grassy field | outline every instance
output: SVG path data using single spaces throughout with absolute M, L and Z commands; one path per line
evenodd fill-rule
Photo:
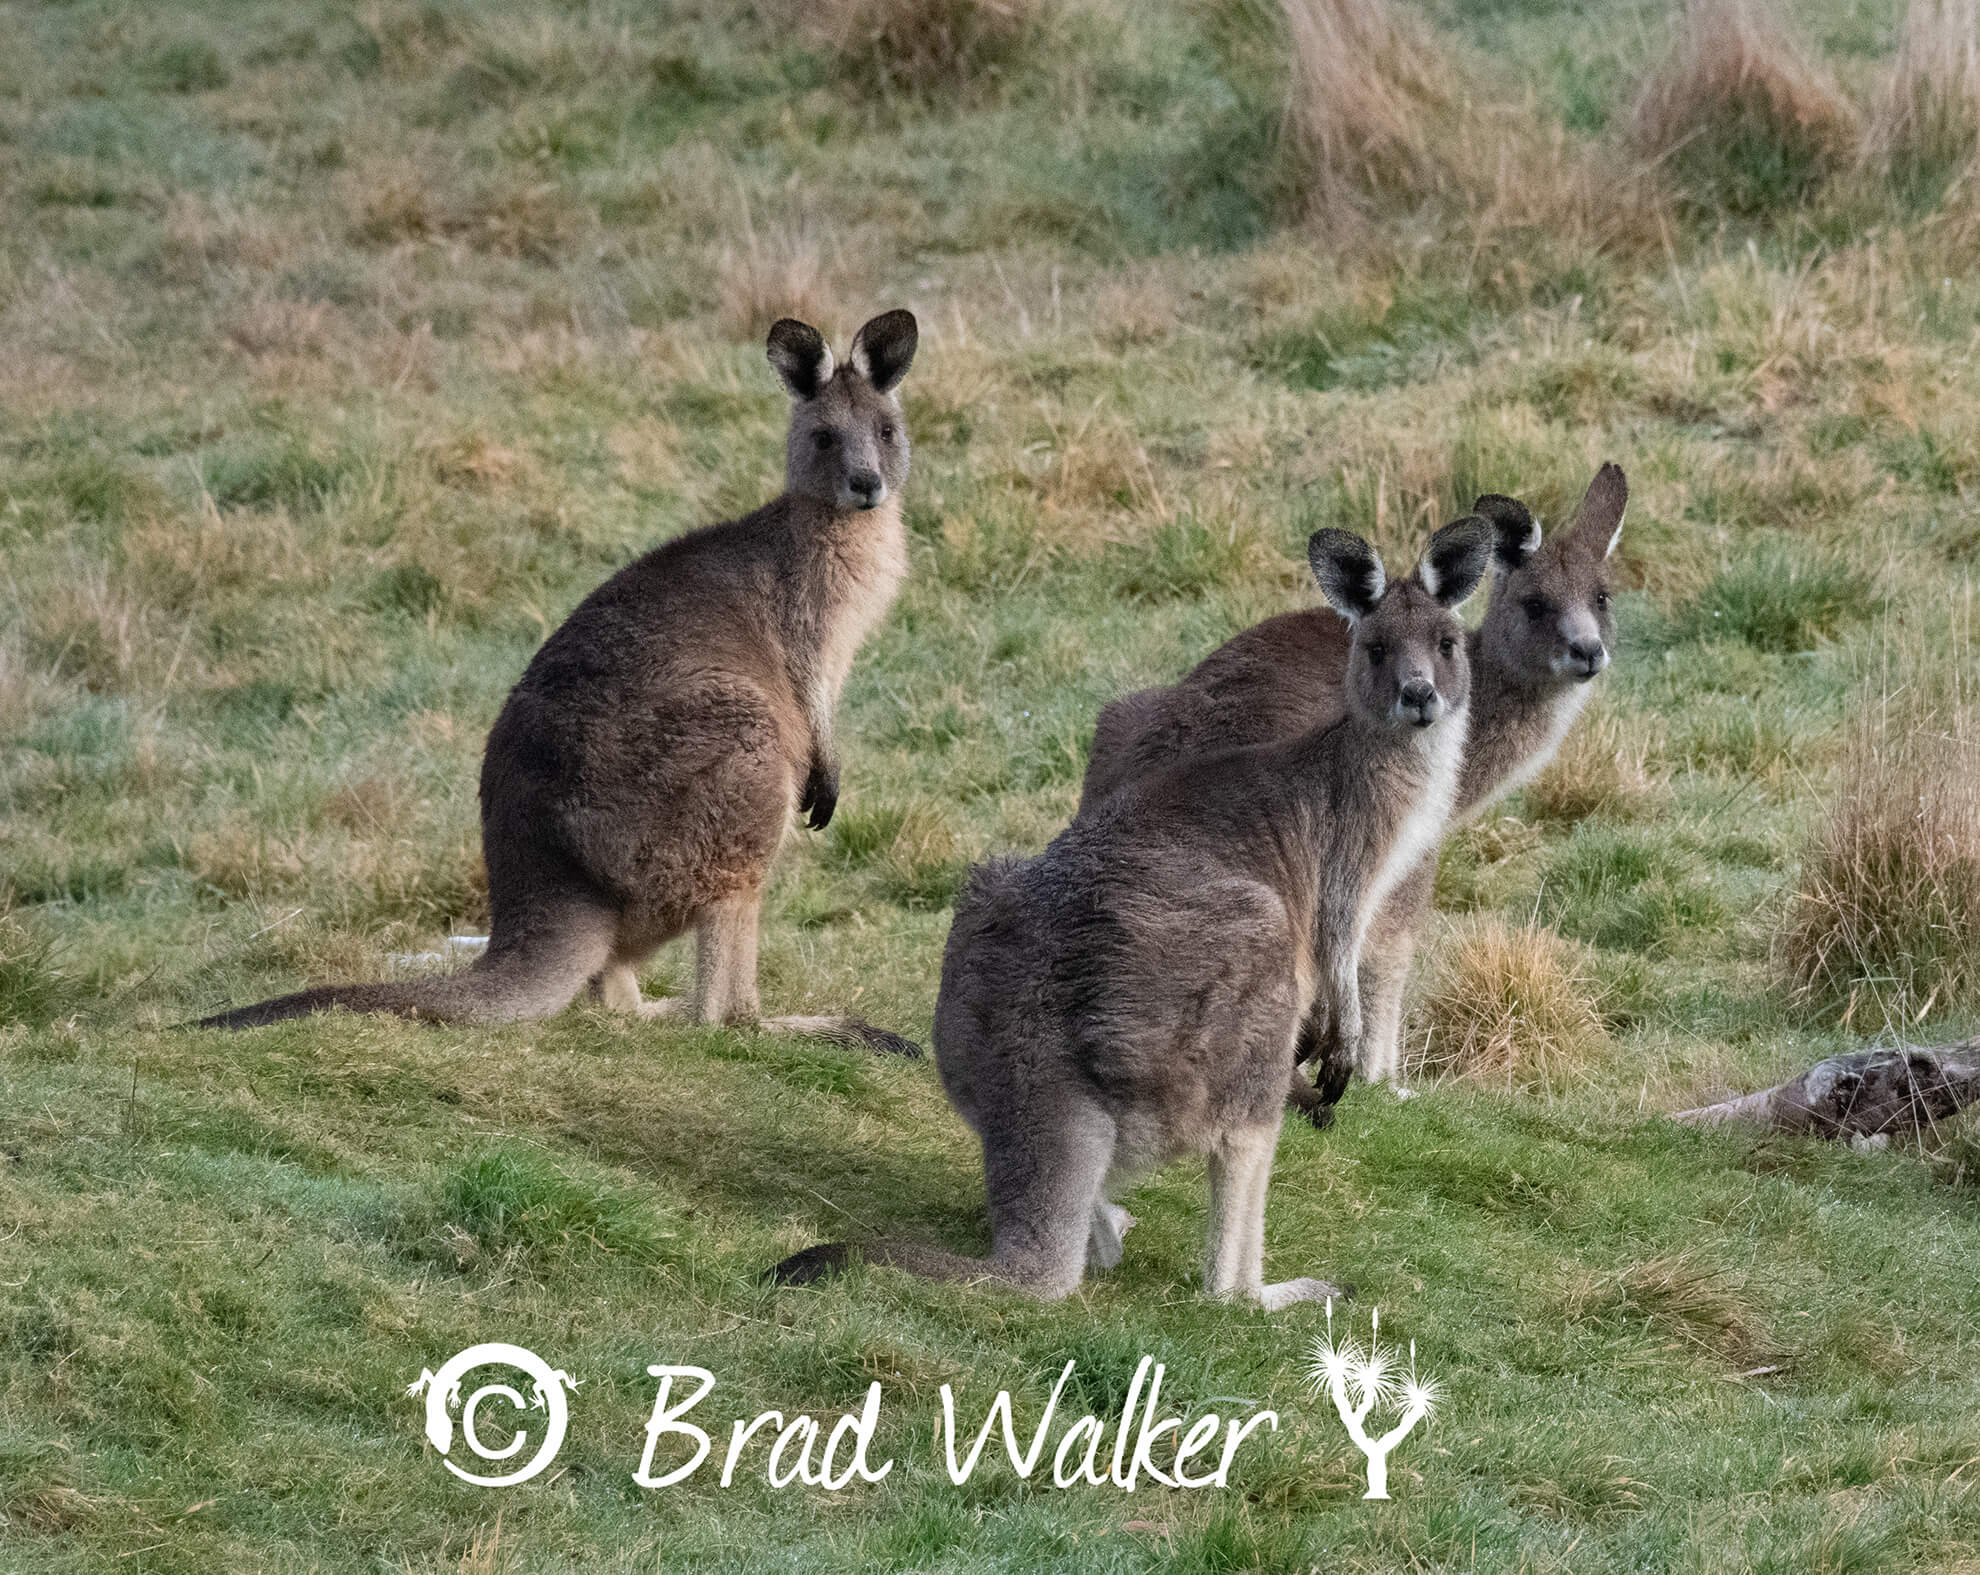
M 1744 9 L 1594 0 L 1439 0 L 1391 25 L 1372 1 L 1154 0 L 682 3 L 36 4 L 0 5 L 0 1563 L 8 1571 L 1296 1570 L 1839 1571 L 1980 1568 L 1980 1133 L 1876 1152 L 1679 1127 L 1661 1117 L 1880 1037 L 1936 1043 L 1980 1028 L 1980 759 L 1970 718 L 1980 526 L 1980 319 L 1971 4 L 1807 0 L 1789 48 Z M 794 833 L 764 912 L 765 1009 L 846 1009 L 926 1039 L 950 901 L 973 858 L 1041 847 L 1072 813 L 1096 708 L 1312 593 L 1302 542 L 1322 524 L 1366 532 L 1399 559 L 1481 490 L 1516 492 L 1557 523 L 1604 458 L 1629 470 L 1617 661 L 1558 767 L 1449 843 L 1410 1032 L 1420 1098 L 1352 1089 L 1331 1132 L 1287 1129 L 1268 1211 L 1268 1272 L 1348 1279 L 1445 1387 L 1442 1407 L 1395 1455 L 1391 1504 L 1362 1503 L 1359 1457 L 1303 1379 L 1317 1308 L 1272 1315 L 1197 1299 L 1204 1176 L 1183 1164 L 1139 1190 L 1126 1262 L 1055 1309 L 873 1271 L 779 1295 L 756 1276 L 809 1241 L 887 1233 L 982 1250 L 981 1166 L 931 1067 L 787 1039 L 627 1022 L 592 1009 L 500 1031 L 327 1017 L 237 1036 L 171 1031 L 196 1013 L 314 981 L 381 976 L 484 920 L 474 781 L 485 728 L 537 643 L 594 583 L 649 545 L 775 492 L 785 408 L 760 337 L 787 310 L 839 334 L 895 304 L 917 311 L 910 582 L 847 689 L 842 804 L 828 833 Z M 1218 1491 L 1055 1489 L 988 1463 L 961 1489 L 940 1467 L 940 1386 L 973 1418 L 1004 1388 L 1030 1420 L 1071 1358 L 1077 1411 L 1117 1409 L 1143 1352 L 1183 1405 L 1281 1412 Z M 713 1417 L 843 1410 L 883 1383 L 880 1486 L 634 1485 L 656 1362 L 714 1370 Z M 458 1485 L 423 1441 L 407 1382 L 479 1340 L 519 1342 L 584 1380 L 555 1472 L 500 1492 Z M 692 965 L 677 947 L 644 983 L 679 989 Z

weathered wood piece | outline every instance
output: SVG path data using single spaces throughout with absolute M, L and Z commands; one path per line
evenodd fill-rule
M 1841 1139 L 1915 1136 L 1980 1098 L 1980 1037 L 1937 1047 L 1906 1046 L 1853 1052 L 1825 1058 L 1797 1077 L 1770 1088 L 1674 1115 L 1674 1119 L 1704 1126 L 1739 1121 L 1785 1132 Z

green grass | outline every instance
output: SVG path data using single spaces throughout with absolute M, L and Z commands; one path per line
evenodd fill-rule
M 1802 179 L 1763 145 L 1737 146 L 1730 211 L 1696 180 L 1647 257 L 1578 241 L 1513 269 L 1487 210 L 1380 211 L 1353 237 L 1305 229 L 1276 138 L 1287 82 L 1270 4 L 1067 0 L 959 91 L 886 80 L 761 8 L 182 5 L 156 14 L 80 0 L 0 13 L 0 1564 L 24 1572 L 731 1570 L 1914 1570 L 1980 1559 L 1975 1142 L 1962 1125 L 1929 1152 L 1866 1153 L 1675 1127 L 1660 1114 L 1781 1077 L 1886 1025 L 1790 1003 L 1772 948 L 1868 681 L 1922 651 L 1971 684 L 1980 309 L 1958 211 Z M 1442 1084 L 1405 1103 L 1356 1087 L 1329 1133 L 1286 1132 L 1267 1218 L 1270 1270 L 1350 1279 L 1447 1394 L 1395 1458 L 1393 1504 L 1363 1504 L 1354 1452 L 1302 1383 L 1318 1310 L 1269 1315 L 1199 1299 L 1204 1170 L 1179 1163 L 1136 1190 L 1126 1260 L 1059 1308 L 864 1269 L 814 1291 L 772 1293 L 759 1272 L 802 1244 L 884 1234 L 984 1248 L 980 1158 L 928 1064 L 601 1013 L 480 1032 L 331 1018 L 234 1037 L 168 1031 L 194 1014 L 319 979 L 376 977 L 486 919 L 474 784 L 485 728 L 539 641 L 602 576 L 658 540 L 763 501 L 780 477 L 783 404 L 734 291 L 775 298 L 792 255 L 839 333 L 887 305 L 916 310 L 909 584 L 856 665 L 840 718 L 844 796 L 827 833 L 793 832 L 764 910 L 762 994 L 770 1012 L 845 1010 L 927 1040 L 953 894 L 974 858 L 1043 846 L 1072 813 L 1098 706 L 1179 672 L 1248 622 L 1310 601 L 1303 541 L 1322 524 L 1371 532 L 1394 566 L 1481 490 L 1521 494 L 1558 527 L 1601 458 L 1627 466 L 1633 500 L 1614 571 L 1622 633 L 1603 703 L 1646 780 L 1557 816 L 1512 799 L 1454 840 L 1439 883 L 1446 909 L 1549 924 L 1585 943 L 1613 1052 L 1547 1100 Z M 1001 1388 L 1032 1418 L 1070 1357 L 1079 1411 L 1117 1405 L 1143 1352 L 1165 1362 L 1178 1407 L 1280 1411 L 1222 1491 L 1057 1492 L 990 1465 L 955 1489 L 934 1443 L 943 1384 L 977 1417 Z M 839 1412 L 881 1381 L 886 1482 L 832 1496 L 743 1476 L 646 1494 L 632 1485 L 657 1362 L 716 1371 L 712 1417 Z M 1472 93 L 1611 140 L 1663 42 L 1661 14 L 1526 0 L 1439 0 Z M 408 1382 L 480 1340 L 523 1343 L 582 1380 L 557 1472 L 505 1493 L 458 1485 L 424 1444 Z M 1798 19 L 1862 100 L 1892 45 L 1893 4 L 1826 0 Z M 693 958 L 677 945 L 646 970 L 649 995 L 686 989 Z M 1929 1001 L 1920 1042 L 1975 1029 Z

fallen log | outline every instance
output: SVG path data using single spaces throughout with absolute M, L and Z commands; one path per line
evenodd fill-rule
M 1980 1098 L 1980 1037 L 1938 1047 L 1903 1046 L 1846 1053 L 1823 1059 L 1801 1075 L 1768 1089 L 1676 1114 L 1672 1119 L 1704 1126 L 1740 1121 L 1784 1132 L 1842 1139 L 1913 1138 Z

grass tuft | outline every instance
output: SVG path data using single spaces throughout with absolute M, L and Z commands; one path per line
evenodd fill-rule
M 1652 763 L 1661 742 L 1662 727 L 1656 718 L 1634 713 L 1627 716 L 1600 702 L 1572 728 L 1552 761 L 1522 790 L 1527 811 L 1538 821 L 1573 822 L 1599 815 L 1614 819 L 1643 819 L 1663 807 L 1668 799 L 1667 784 Z
M 1928 709 L 1911 691 L 1865 692 L 1843 763 L 1841 785 L 1803 856 L 1800 880 L 1776 938 L 1775 953 L 1798 1003 L 1840 1009 L 1845 1023 L 1865 1016 L 1874 1025 L 1909 1025 L 1932 1011 L 1980 1004 L 1980 740 L 1969 704 L 1957 702 Z
M 723 331 L 738 342 L 761 343 L 776 320 L 790 316 L 818 328 L 831 340 L 838 326 L 824 275 L 822 252 L 815 234 L 803 226 L 777 226 L 760 233 L 744 210 L 742 245 L 725 250 L 722 261 L 718 308 Z
M 980 97 L 1012 75 L 1039 41 L 1049 15 L 1044 0 L 827 0 L 806 11 L 813 29 L 829 45 L 848 84 L 864 93 L 906 97 L 935 104 Z
M 1584 1079 L 1589 1063 L 1607 1051 L 1608 1041 L 1597 1007 L 1597 990 L 1584 949 L 1533 923 L 1515 927 L 1496 917 L 1475 917 L 1457 921 L 1436 949 L 1420 1014 L 1424 1041 L 1412 1060 L 1415 1074 L 1500 1086 L 1509 1091 L 1553 1093 Z
M 1857 142 L 1857 114 L 1830 75 L 1799 46 L 1772 0 L 1688 0 L 1674 52 L 1646 79 L 1634 108 L 1629 137 L 1639 153 L 1665 166 L 1693 205 L 1755 215 L 1805 201 L 1852 156 Z
M 1909 0 L 1896 60 L 1871 118 L 1864 144 L 1864 162 L 1913 204 L 1923 206 L 1937 200 L 1954 180 L 1973 167 L 1980 144 L 1980 0 Z
M 1875 580 L 1839 556 L 1777 546 L 1750 552 L 1720 572 L 1688 607 L 1680 619 L 1679 630 L 1688 637 L 1738 640 L 1764 653 L 1787 654 L 1811 650 L 1850 626 L 1867 620 L 1877 612 L 1881 600 Z

